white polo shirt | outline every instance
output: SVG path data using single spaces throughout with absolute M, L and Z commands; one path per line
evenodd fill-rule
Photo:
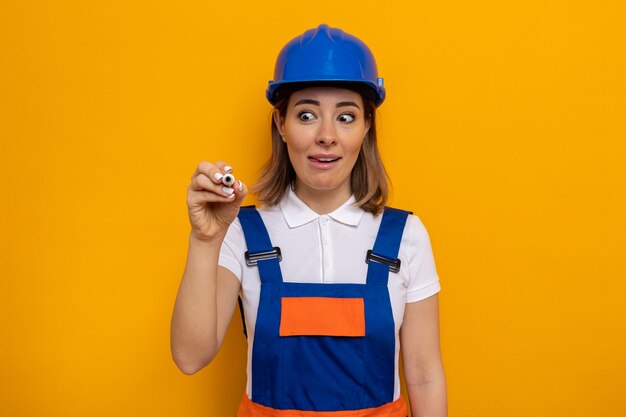
M 367 250 L 372 249 L 383 215 L 375 216 L 354 205 L 354 195 L 332 213 L 319 215 L 298 198 L 289 187 L 281 202 L 274 206 L 263 206 L 258 209 L 274 246 L 280 247 L 282 254 L 281 269 L 284 282 L 325 283 L 365 283 L 368 265 L 365 261 Z M 389 273 L 388 286 L 395 325 L 396 339 L 394 401 L 400 396 L 400 387 L 398 366 L 399 356 L 399 332 L 403 319 L 405 304 L 419 301 L 435 294 L 441 290 L 427 230 L 417 216 L 409 215 L 399 250 L 401 268 L 398 273 Z M 251 399 L 251 369 L 252 347 L 260 295 L 260 277 L 256 266 L 246 266 L 244 254 L 247 249 L 241 223 L 236 219 L 230 226 L 220 252 L 219 265 L 229 269 L 242 282 L 241 297 L 243 302 L 248 338 L 247 384 L 246 393 Z

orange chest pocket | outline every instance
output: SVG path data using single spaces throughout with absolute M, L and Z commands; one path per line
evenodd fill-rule
M 365 336 L 364 298 L 301 297 L 282 297 L 281 306 L 280 336 L 336 336 L 359 337 Z

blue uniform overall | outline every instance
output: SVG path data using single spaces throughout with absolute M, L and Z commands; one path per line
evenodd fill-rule
M 273 246 L 266 228 L 257 210 L 253 207 L 242 207 L 238 216 L 243 229 L 247 247 L 246 260 L 248 266 L 258 266 L 261 283 L 261 290 L 252 351 L 252 389 L 250 401 L 245 394 L 238 412 L 239 417 L 258 416 L 377 416 L 404 417 L 408 414 L 402 397 L 394 402 L 395 352 L 395 327 L 387 284 L 390 269 L 399 268 L 398 251 L 409 211 L 385 208 L 374 246 L 367 254 L 368 270 L 365 284 L 343 283 L 303 283 L 283 281 L 280 266 L 280 249 Z

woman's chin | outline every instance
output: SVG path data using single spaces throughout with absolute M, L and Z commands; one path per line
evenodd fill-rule
M 343 189 L 349 190 L 349 183 L 347 187 L 345 183 L 339 183 L 335 181 L 312 181 L 303 184 L 303 186 L 309 190 L 309 192 L 318 193 L 316 192 L 322 193 L 337 192 Z

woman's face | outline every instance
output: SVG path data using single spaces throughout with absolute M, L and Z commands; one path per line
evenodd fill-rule
M 361 95 L 351 90 L 333 87 L 312 87 L 299 90 L 291 94 L 284 119 L 280 117 L 278 110 L 274 110 L 274 120 L 283 139 L 287 146 L 289 157 L 296 174 L 296 190 L 304 192 L 335 191 L 344 195 L 347 200 L 352 192 L 350 185 L 350 176 L 358 156 L 362 143 L 370 125 L 370 120 L 366 116 Z

